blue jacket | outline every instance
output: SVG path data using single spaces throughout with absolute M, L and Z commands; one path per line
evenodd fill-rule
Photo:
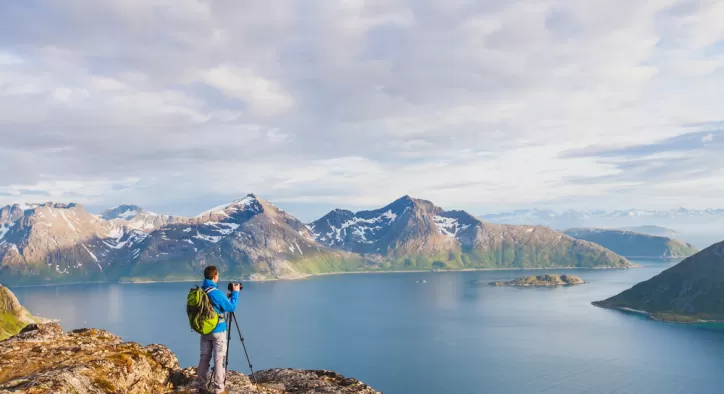
M 237 306 L 239 293 L 238 291 L 233 291 L 230 298 L 227 298 L 226 294 L 222 290 L 218 289 L 218 285 L 209 279 L 204 279 L 202 286 L 203 291 L 209 288 L 215 288 L 207 293 L 213 306 L 217 313 L 221 315 L 225 313 L 234 312 Z M 218 333 L 225 332 L 227 328 L 227 324 L 225 320 L 220 320 L 215 329 L 210 333 Z

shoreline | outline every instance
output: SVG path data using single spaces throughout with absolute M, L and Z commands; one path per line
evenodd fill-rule
M 636 314 L 645 316 L 650 320 L 664 323 L 681 324 L 685 325 L 690 324 L 701 324 L 724 323 L 724 320 L 705 320 L 697 318 L 692 317 L 691 319 L 697 319 L 692 321 L 683 321 L 664 319 L 656 317 L 653 313 L 643 310 L 633 309 L 633 308 L 610 305 L 603 304 L 600 300 L 591 302 L 592 305 L 600 308 Z M 685 315 L 681 315 L 682 317 L 686 317 Z
M 232 281 L 237 280 L 248 282 L 263 282 L 293 280 L 301 280 L 324 276 L 355 274 L 387 274 L 416 273 L 439 273 L 462 272 L 497 271 L 515 271 L 519 272 L 541 270 L 541 271 L 554 270 L 599 270 L 640 268 L 641 266 L 637 264 L 632 267 L 564 267 L 566 266 L 554 267 L 518 268 L 467 268 L 463 269 L 431 270 L 392 270 L 362 271 L 333 272 L 314 274 L 304 274 L 293 277 L 243 279 L 234 277 L 227 279 Z M 202 279 L 175 279 L 173 280 L 157 280 L 127 281 L 109 282 L 101 281 L 79 282 L 51 283 L 37 284 L 11 285 L 3 284 L 7 287 L 23 288 L 32 287 L 43 287 L 73 285 L 102 284 L 122 284 L 120 285 L 135 284 L 172 283 L 183 283 L 198 282 Z

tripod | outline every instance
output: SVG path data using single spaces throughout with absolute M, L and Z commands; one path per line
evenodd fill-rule
M 244 338 L 239 327 L 238 320 L 234 312 L 227 313 L 227 346 L 224 366 L 225 370 L 225 382 L 228 371 L 229 356 L 229 352 L 231 336 L 231 327 L 228 327 L 232 321 L 234 322 L 246 357 L 251 373 L 250 377 L 252 382 L 259 392 L 259 388 L 254 375 L 253 367 L 251 362 L 245 345 Z
M 238 321 L 236 317 L 234 311 L 230 313 L 226 314 L 227 328 L 227 347 L 224 362 L 224 381 L 225 385 L 228 374 L 229 352 L 230 347 L 231 333 L 231 329 L 230 324 L 232 321 L 234 322 L 249 366 L 251 373 L 250 378 L 255 387 L 257 392 L 261 392 L 254 376 L 253 366 L 252 365 L 245 345 L 244 338 L 239 327 Z M 211 387 L 212 381 L 210 378 L 207 384 L 207 388 L 208 392 L 211 392 Z M 212 377 L 213 375 L 213 368 L 212 370 Z

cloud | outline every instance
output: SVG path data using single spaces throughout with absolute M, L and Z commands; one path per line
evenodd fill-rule
M 0 204 L 33 198 L 32 190 L 97 206 L 128 202 L 190 213 L 250 191 L 287 204 L 324 203 L 330 206 L 376 206 L 404 194 L 415 194 L 447 206 L 482 211 L 559 201 L 604 202 L 607 208 L 646 206 L 655 190 L 667 190 L 670 205 L 701 206 L 715 198 L 714 188 L 691 194 L 686 183 L 708 185 L 719 178 L 721 111 L 724 59 L 721 1 L 622 1 L 432 1 L 258 2 L 178 0 L 104 1 L 73 0 L 65 2 L 4 2 L 0 10 L 0 154 L 7 170 L 0 173 Z
M 293 99 L 274 82 L 255 75 L 254 71 L 248 68 L 239 68 L 226 64 L 222 64 L 206 71 L 202 79 L 210 85 L 220 90 L 229 96 L 243 101 L 255 112 L 265 115 L 273 115 L 288 109 L 293 106 Z

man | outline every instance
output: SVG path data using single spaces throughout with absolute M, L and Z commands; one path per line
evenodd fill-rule
M 225 357 L 227 342 L 226 334 L 227 324 L 223 317 L 225 313 L 234 312 L 237 305 L 240 288 L 240 284 L 233 284 L 231 294 L 229 298 L 218 288 L 219 275 L 218 270 L 215 266 L 207 266 L 204 271 L 204 280 L 201 288 L 207 293 L 214 309 L 219 315 L 219 321 L 215 329 L 209 334 L 200 336 L 200 359 L 198 367 L 198 385 L 202 393 L 206 393 L 208 370 L 213 351 L 214 359 L 213 394 L 228 394 L 224 387 L 225 383 L 224 356 Z

